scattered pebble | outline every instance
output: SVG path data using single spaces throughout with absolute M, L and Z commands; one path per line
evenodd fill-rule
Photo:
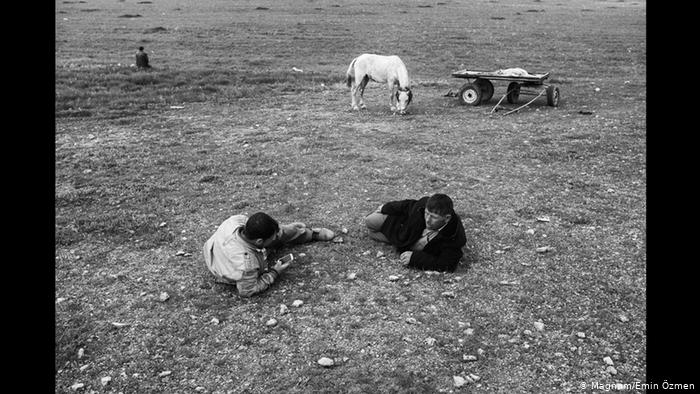
M 353 272 L 354 273 L 350 273 L 345 277 L 349 280 L 352 280 L 356 279 L 357 275 L 357 274 Z
M 543 331 L 545 326 L 543 322 L 536 321 L 538 322 L 534 322 L 534 324 L 535 328 L 539 331 Z
M 215 316 L 214 318 L 212 318 L 211 322 L 216 325 L 218 325 L 220 323 L 219 318 L 218 320 Z
M 272 318 L 266 322 L 266 326 L 271 327 L 277 326 L 278 322 L 276 319 Z
M 613 366 L 609 366 L 606 368 L 606 372 L 611 373 L 609 374 L 615 375 L 617 374 L 617 370 Z
M 80 372 L 82 372 L 89 367 L 89 364 L 85 364 L 87 365 L 84 365 L 79 368 Z
M 159 227 L 165 227 L 167 224 L 167 222 L 161 222 L 159 225 Z
M 607 365 L 612 366 L 614 365 L 612 364 L 614 364 L 612 359 L 608 356 L 607 356 L 603 358 L 603 360 Z
M 110 382 L 112 378 L 110 376 L 106 376 L 101 378 L 101 383 L 104 387 L 105 386 Z
M 472 328 L 468 328 L 464 330 L 464 334 L 469 335 L 473 335 L 474 333 L 474 329 Z
M 332 242 L 335 243 L 343 243 L 344 241 L 345 240 L 341 237 L 337 237 L 333 238 Z
M 480 380 L 480 377 L 479 376 L 472 373 L 470 373 L 469 376 L 474 382 L 476 382 Z
M 549 246 L 542 246 L 544 247 L 540 247 L 536 248 L 536 252 L 539 253 L 546 253 L 553 250 L 553 248 Z
M 533 334 L 531 330 L 527 330 L 527 329 L 523 331 L 523 334 L 526 335 L 531 336 Z
M 623 322 L 628 322 L 629 320 L 629 318 L 624 314 L 622 314 L 618 316 L 619 320 Z
M 455 293 L 452 291 L 447 291 L 440 294 L 443 295 L 441 296 L 448 298 L 455 298 Z
M 159 296 L 159 300 L 160 302 L 164 302 L 168 300 L 170 297 L 168 293 L 166 292 L 161 292 Z
M 429 337 L 425 339 L 425 343 L 430 346 L 436 345 L 435 344 L 437 340 L 435 338 Z
M 478 356 L 483 356 L 485 353 L 486 352 L 482 349 L 480 348 L 476 350 L 478 351 L 476 352 L 480 355 Z
M 463 355 L 463 360 L 469 362 L 477 361 L 477 357 L 473 355 Z
M 454 385 L 455 387 L 459 387 L 463 386 L 468 383 L 466 379 L 460 376 L 453 376 Z
M 417 320 L 416 319 L 412 317 L 407 317 L 405 321 L 409 324 L 417 324 Z
M 77 358 L 80 359 L 84 356 L 84 350 L 83 348 L 79 348 L 77 354 Z
M 549 217 L 543 216 L 545 217 L 538 217 L 535 219 L 539 222 L 548 222 L 550 221 Z
M 318 363 L 319 364 L 324 367 L 330 367 L 334 365 L 334 360 L 330 358 L 326 357 L 322 357 L 317 361 Z
M 301 300 L 298 299 L 296 300 L 292 303 L 292 306 L 297 308 L 304 304 L 305 303 Z
M 57 298 L 55 302 L 57 304 L 62 302 L 66 300 L 66 298 Z
M 534 235 L 535 231 L 534 229 L 529 229 L 525 232 L 530 235 Z
M 173 372 L 169 370 L 165 370 L 167 371 L 163 371 L 158 374 L 159 377 L 164 377 L 169 375 Z
M 395 275 L 390 275 L 388 278 L 389 281 L 395 281 L 399 280 L 399 277 Z
M 576 335 L 579 338 L 586 338 L 586 334 L 583 332 L 577 332 Z
M 283 315 L 289 312 L 289 311 L 288 307 L 284 304 L 281 304 L 280 307 L 279 311 L 280 315 Z
M 341 233 L 346 234 L 348 234 L 348 229 L 344 227 L 341 229 Z
M 380 251 L 378 251 L 376 255 L 376 258 L 380 258 L 384 256 L 384 252 Z
M 82 383 L 76 383 L 71 386 L 72 391 L 73 390 L 78 390 L 83 388 L 84 386 L 84 384 Z

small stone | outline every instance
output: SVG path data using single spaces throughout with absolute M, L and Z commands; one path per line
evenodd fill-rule
M 344 227 L 341 229 L 341 233 L 346 234 L 348 234 L 348 229 Z
M 83 388 L 84 386 L 84 384 L 82 383 L 76 383 L 71 386 L 72 391 L 73 390 L 78 390 Z
M 470 373 L 469 376 L 474 382 L 476 382 L 480 380 L 480 377 L 479 376 L 472 373 Z
M 167 222 L 162 222 L 159 224 L 159 228 L 160 226 L 161 228 L 166 226 L 167 224 Z
M 84 356 L 84 350 L 83 348 L 79 348 L 77 354 L 77 358 L 80 359 Z
M 435 338 L 429 337 L 425 339 L 425 343 L 430 346 L 436 345 L 435 344 L 437 340 Z
M 289 311 L 288 307 L 284 304 L 281 304 L 280 307 L 279 311 L 280 315 L 283 315 L 289 312 Z
M 549 217 L 544 216 L 542 217 L 538 217 L 535 219 L 539 222 L 548 222 L 550 221 Z
M 317 361 L 318 363 L 319 364 L 324 367 L 330 367 L 334 365 L 334 360 L 330 358 L 326 357 L 322 357 Z
M 195 388 L 195 391 L 200 392 L 205 390 L 205 388 L 201 386 L 199 386 Z
M 538 322 L 534 322 L 534 324 L 535 328 L 539 331 L 543 331 L 545 326 L 543 322 L 536 321 Z
M 603 358 L 603 360 L 607 365 L 612 366 L 614 365 L 612 364 L 614 364 L 612 359 L 608 356 L 607 356 Z
M 608 366 L 606 369 L 606 372 L 611 373 L 609 374 L 616 375 L 617 373 L 617 372 L 616 368 L 612 366 Z
M 525 335 L 531 336 L 533 334 L 531 330 L 524 330 L 523 333 Z
M 455 387 L 459 387 L 463 386 L 468 383 L 466 379 L 460 376 L 453 376 L 453 380 L 454 384 Z
M 79 368 L 80 372 L 82 372 L 89 367 L 89 364 L 85 364 L 87 365 L 84 365 Z
M 480 348 L 476 350 L 478 351 L 476 352 L 480 355 L 478 356 L 483 356 L 485 353 L 486 352 L 482 349 Z
M 214 318 L 212 318 L 211 322 L 216 325 L 218 325 L 220 323 L 219 318 L 218 320 L 215 316 Z
M 474 329 L 472 328 L 468 328 L 464 330 L 464 334 L 469 335 L 473 335 L 474 333 Z
M 528 229 L 526 232 L 526 234 L 530 235 L 534 235 L 535 231 L 534 229 Z
M 298 300 L 293 301 L 292 306 L 297 308 L 304 304 L 305 303 L 301 300 L 297 299 Z
M 380 251 L 378 251 L 376 255 L 376 258 L 380 258 L 384 256 L 384 252 Z
M 166 292 L 161 292 L 159 296 L 159 300 L 160 302 L 164 302 L 168 300 L 170 297 L 168 293 Z
M 540 247 L 536 248 L 536 252 L 539 253 L 546 253 L 553 250 L 551 247 L 547 246 L 542 246 L 544 247 Z
M 390 275 L 388 278 L 389 281 L 395 281 L 399 280 L 399 277 L 395 275 Z
M 623 322 L 628 322 L 629 320 L 629 318 L 624 314 L 622 314 L 618 316 L 619 320 Z
M 349 280 L 352 280 L 356 279 L 357 275 L 357 274 L 353 272 L 354 273 L 350 273 L 345 277 Z
M 554 356 L 559 357 L 563 357 L 564 355 L 564 354 L 560 352 L 556 352 L 555 351 Z
M 417 320 L 416 319 L 412 317 L 409 317 L 404 320 L 409 324 L 417 324 Z
M 463 360 L 469 362 L 477 361 L 477 357 L 473 355 L 463 355 Z
M 173 372 L 169 370 L 165 370 L 167 371 L 163 371 L 158 374 L 159 377 L 164 377 L 169 375 Z
M 333 243 L 343 243 L 344 241 L 343 237 L 337 237 L 339 236 L 335 237 L 332 240 Z
M 577 332 L 576 335 L 579 338 L 586 338 L 586 334 L 583 332 Z
M 182 250 L 178 250 L 175 254 L 175 256 L 184 256 L 185 254 L 186 253 Z
M 267 319 L 266 326 L 271 327 L 277 326 L 278 322 L 276 319 L 272 318 L 268 320 Z
M 106 376 L 101 378 L 101 383 L 104 387 L 105 386 L 110 382 L 112 378 L 110 376 Z
M 440 294 L 443 295 L 441 296 L 448 298 L 455 298 L 455 293 L 451 291 L 447 291 Z

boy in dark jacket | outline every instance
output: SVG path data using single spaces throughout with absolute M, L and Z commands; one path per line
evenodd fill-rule
M 374 212 L 365 217 L 365 223 L 369 230 L 369 236 L 373 239 L 393 245 L 400 254 L 400 260 L 403 266 L 425 270 L 443 271 L 454 272 L 463 254 L 462 248 L 466 243 L 465 231 L 460 217 L 454 212 L 453 203 L 449 196 L 437 193 L 429 197 L 424 197 L 417 200 L 409 199 L 389 202 L 382 205 Z

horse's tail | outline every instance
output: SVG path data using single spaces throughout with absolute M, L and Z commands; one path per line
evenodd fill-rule
M 354 66 L 357 59 L 358 58 L 354 58 L 350 64 L 348 69 L 346 73 L 346 86 L 351 87 L 355 77 L 354 76 Z

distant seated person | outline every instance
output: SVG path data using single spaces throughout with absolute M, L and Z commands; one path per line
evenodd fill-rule
M 211 273 L 217 278 L 217 282 L 235 285 L 240 295 L 244 297 L 249 297 L 267 290 L 290 264 L 277 261 L 272 265 L 268 260 L 268 248 L 273 249 L 315 241 L 331 241 L 335 236 L 334 232 L 325 228 L 308 228 L 304 223 L 296 222 L 286 225 L 279 225 L 277 221 L 265 213 L 259 212 L 248 217 L 244 214 L 231 216 L 222 223 L 204 245 L 203 250 L 205 264 Z
M 365 223 L 369 231 L 369 236 L 373 239 L 393 245 L 400 254 L 400 262 L 406 267 L 426 270 L 454 272 L 463 254 L 462 248 L 466 243 L 465 231 L 460 217 L 454 212 L 453 203 L 449 196 L 442 194 L 435 194 L 429 197 L 423 197 L 417 200 L 409 199 L 389 202 L 379 206 L 377 210 L 365 217 Z
M 147 69 L 152 67 L 149 65 L 149 61 L 147 53 L 144 52 L 144 47 L 140 46 L 137 51 L 135 56 L 136 64 L 137 68 L 141 69 L 142 68 Z

